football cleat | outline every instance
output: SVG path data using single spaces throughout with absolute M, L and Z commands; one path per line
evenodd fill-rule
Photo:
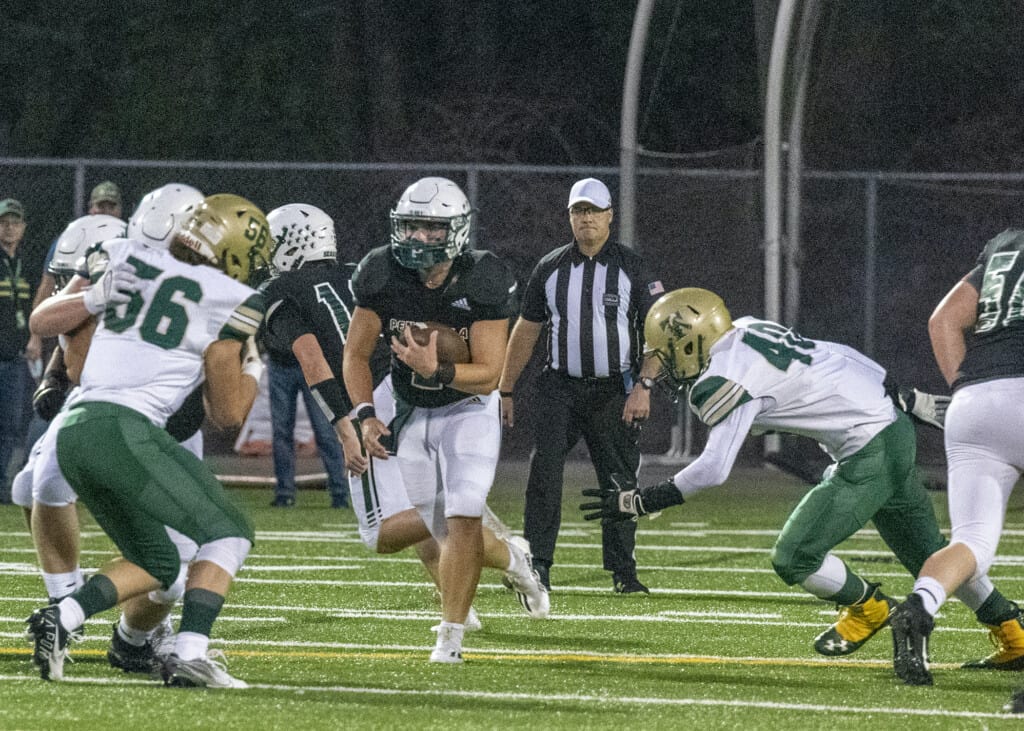
M 55 604 L 35 611 L 26 621 L 28 625 L 26 635 L 34 641 L 33 662 L 39 670 L 41 678 L 45 680 L 61 680 L 63 676 L 63 665 L 68 656 L 67 646 L 69 641 L 70 633 L 61 626 L 60 619 L 60 610 Z
M 856 651 L 880 630 L 889 624 L 891 613 L 897 605 L 896 601 L 880 592 L 878 585 L 871 585 L 873 589 L 867 599 L 859 604 L 840 607 L 837 621 L 814 639 L 814 649 L 820 654 L 828 656 L 839 656 L 848 655 Z
M 550 599 L 547 591 L 541 582 L 538 572 L 533 569 L 529 544 L 523 537 L 513 536 L 504 541 L 512 557 L 515 568 L 506 572 L 505 576 L 508 580 L 520 603 L 531 617 L 539 619 L 547 618 L 550 612 Z
M 461 633 L 450 627 L 439 627 L 435 647 L 432 651 L 429 659 L 431 663 L 463 664 L 461 648 Z
M 1018 689 L 1013 694 L 1010 700 L 1002 707 L 1004 712 L 1019 714 L 1024 713 L 1024 689 Z
M 149 640 L 142 646 L 132 645 L 120 636 L 118 632 L 118 626 L 115 622 L 111 643 L 107 653 L 108 662 L 112 667 L 120 669 L 126 673 L 154 674 L 158 669 L 153 647 Z
M 296 502 L 294 496 L 276 495 L 270 504 L 271 507 L 285 508 L 294 507 Z
M 1018 670 L 1024 669 L 1024 622 L 1019 611 L 1016 616 L 997 625 L 987 625 L 990 630 L 989 637 L 996 651 L 982 659 L 963 664 L 961 668 L 970 669 Z
M 244 689 L 249 687 L 247 683 L 230 675 L 225 668 L 223 651 L 213 650 L 205 657 L 189 660 L 183 660 L 174 653 L 167 657 L 161 669 L 161 676 L 166 687 L 198 687 Z
M 928 667 L 928 640 L 934 626 L 934 621 L 924 608 L 920 596 L 912 592 L 906 600 L 892 611 L 890 619 L 894 649 L 894 670 L 898 678 L 908 685 L 921 686 L 933 684 L 933 678 Z

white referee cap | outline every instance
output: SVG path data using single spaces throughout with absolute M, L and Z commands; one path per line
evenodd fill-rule
M 606 185 L 596 178 L 586 178 L 578 181 L 572 186 L 569 197 L 568 208 L 583 201 L 601 209 L 611 208 L 612 203 L 610 194 Z

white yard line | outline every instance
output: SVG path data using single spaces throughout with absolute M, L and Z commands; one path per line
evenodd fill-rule
M 692 698 L 656 698 L 607 695 L 497 692 L 449 689 L 404 689 L 350 686 L 312 686 L 250 683 L 250 690 L 267 690 L 300 694 L 320 692 L 368 696 L 458 698 L 506 702 L 519 701 L 529 704 L 540 702 L 553 702 L 593 704 L 605 706 L 678 707 L 720 707 L 828 714 L 846 714 L 858 716 L 883 715 L 901 717 L 911 716 L 937 718 L 978 719 L 1014 719 L 1005 713 L 875 706 L 850 706 L 727 699 Z M 61 683 L 124 686 L 157 685 L 152 681 L 133 680 L 126 678 L 95 677 L 66 677 Z M 39 678 L 19 675 L 0 675 L 0 681 L 12 682 L 39 683 Z M 239 694 L 246 691 L 232 691 Z

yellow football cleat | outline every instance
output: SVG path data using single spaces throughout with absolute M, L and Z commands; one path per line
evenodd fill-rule
M 840 607 L 838 618 L 835 624 L 815 638 L 814 647 L 818 653 L 828 656 L 837 656 L 848 655 L 856 651 L 880 630 L 888 625 L 891 613 L 897 602 L 879 591 L 878 585 L 874 585 L 871 593 L 867 599 L 858 604 Z
M 969 669 L 1022 670 L 1024 666 L 1024 626 L 1020 613 L 1015 617 L 1007 620 L 998 625 L 987 625 L 990 630 L 990 639 L 997 651 L 982 659 L 966 663 L 961 667 Z

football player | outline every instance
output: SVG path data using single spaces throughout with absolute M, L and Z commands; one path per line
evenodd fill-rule
M 352 406 L 342 384 L 342 358 L 354 304 L 350 283 L 355 264 L 337 264 L 336 234 L 333 221 L 324 211 L 306 203 L 285 204 L 267 215 L 275 246 L 271 261 L 277 276 L 265 286 L 267 314 L 260 334 L 265 348 L 272 354 L 290 353 L 296 360 L 312 397 L 308 406 L 311 415 L 319 411 L 334 427 L 344 447 L 345 459 L 352 472 L 349 487 L 361 538 L 368 548 L 382 554 L 393 553 L 414 545 L 428 572 L 440 589 L 438 574 L 439 547 L 408 498 L 397 462 L 367 459 L 348 416 Z M 374 404 L 387 422 L 394 413 L 387 344 L 380 338 L 371 358 L 371 371 L 374 384 Z M 519 546 L 502 540 L 494 533 L 512 537 L 497 518 L 487 511 L 490 528 L 485 529 L 485 561 L 502 570 L 509 568 L 511 553 L 519 553 L 518 568 L 529 565 Z M 480 621 L 471 609 L 466 625 L 477 630 Z M 513 585 L 523 583 L 528 579 L 513 573 L 508 576 Z
M 35 407 L 40 415 L 51 421 L 45 435 L 34 445 L 27 463 L 16 479 L 18 498 L 32 507 L 32 534 L 52 605 L 85 583 L 79 565 L 79 532 L 75 494 L 59 470 L 56 454 L 56 437 L 65 413 L 51 414 L 63 404 L 68 386 L 77 384 L 95 325 L 94 316 L 82 322 L 73 318 L 66 323 L 52 322 L 60 341 L 49 370 L 36 394 Z M 181 563 L 178 580 L 167 590 L 157 590 L 124 602 L 120 621 L 115 625 L 107 655 L 110 664 L 127 672 L 152 673 L 160 660 L 158 635 L 172 635 L 168 613 L 183 591 L 187 569 L 198 548 L 194 541 L 168 527 L 168 533 L 178 549 Z M 128 236 L 151 246 L 167 249 L 173 235 L 185 220 L 186 211 L 204 200 L 201 192 L 190 186 L 172 182 L 145 195 L 127 225 Z M 114 232 L 107 216 L 86 216 L 73 223 L 58 241 L 50 268 L 64 294 L 73 294 L 88 286 L 90 272 L 77 270 L 85 265 L 85 253 L 123 232 L 124 223 L 114 218 L 120 228 Z M 202 459 L 202 421 L 205 415 L 201 389 L 197 389 L 168 421 L 167 431 L 188 450 Z M 104 254 L 91 257 L 94 278 L 102 273 L 107 258 Z M 69 363 L 65 369 L 63 353 L 66 348 Z
M 584 491 L 602 501 L 582 506 L 588 519 L 626 520 L 677 505 L 701 490 L 725 482 L 747 433 L 782 432 L 814 438 L 834 461 L 818 485 L 810 490 L 791 514 L 772 549 L 772 565 L 780 578 L 840 607 L 838 621 L 814 640 L 815 651 L 830 656 L 851 654 L 888 623 L 896 603 L 830 551 L 870 521 L 905 568 L 915 577 L 928 557 L 946 544 L 916 466 L 916 434 L 908 416 L 894 406 L 884 389 L 885 369 L 870 359 L 845 345 L 805 338 L 778 323 L 746 317 L 733 321 L 722 298 L 705 289 L 685 288 L 661 296 L 645 319 L 646 348 L 657 357 L 656 379 L 677 394 L 686 393 L 691 409 L 710 429 L 705 449 L 695 461 L 663 483 L 640 489 L 628 484 L 613 489 Z M 993 587 L 983 573 L 961 588 L 957 596 L 988 626 L 1020 616 L 1020 610 Z M 1016 650 L 1024 655 L 1024 642 Z
M 426 177 L 407 187 L 391 213 L 391 242 L 366 254 L 352 278 L 356 304 L 344 353 L 344 378 L 361 431 L 362 445 L 370 458 L 388 460 L 388 446 L 381 440 L 390 438 L 410 502 L 415 506 L 429 532 L 442 542 L 439 568 L 443 617 L 430 661 L 459 664 L 465 624 L 478 583 L 486 547 L 480 521 L 494 476 L 500 445 L 499 397 L 496 388 L 507 342 L 508 322 L 516 308 L 516 282 L 510 270 L 491 252 L 468 249 L 472 216 L 468 199 L 456 184 L 444 178 Z M 374 406 L 370 359 L 381 332 L 389 336 L 392 348 L 391 371 L 397 413 L 389 428 L 379 417 Z M 412 338 L 410 323 L 431 321 L 448 325 L 468 338 L 471 362 L 457 364 L 438 360 L 436 335 L 422 346 Z M 526 551 L 509 552 L 507 569 L 529 583 L 515 589 L 534 617 L 547 615 L 549 600 Z
M 195 540 L 199 548 L 188 575 L 179 630 L 173 651 L 160 670 L 167 686 L 244 687 L 208 649 L 210 632 L 233 578 L 253 543 L 253 530 L 247 518 L 230 500 L 207 466 L 175 442 L 162 426 L 202 380 L 209 419 L 224 427 L 240 425 L 255 396 L 261 363 L 250 344 L 263 315 L 263 298 L 252 289 L 269 272 L 269 230 L 263 212 L 240 196 L 221 194 L 204 198 L 166 250 L 128 239 L 108 245 L 109 263 L 103 276 L 82 294 L 69 296 L 61 305 L 87 314 L 101 314 L 77 391 L 57 437 L 57 458 L 61 472 L 123 554 L 58 604 L 39 609 L 27 620 L 35 645 L 33 657 L 43 678 L 62 678 L 68 635 L 89 617 L 124 600 L 158 589 L 168 590 L 180 576 L 180 556 L 164 527 L 169 526 Z
M 1024 231 L 1011 229 L 1001 233 L 985 244 L 973 269 L 948 292 L 929 319 L 929 333 L 937 365 L 954 393 L 946 417 L 945 446 L 948 465 L 948 503 L 952 528 L 951 543 L 927 559 L 908 598 L 893 612 L 894 668 L 897 676 L 909 685 L 932 685 L 927 648 L 936 613 L 951 592 L 960 597 L 963 588 L 983 577 L 994 561 L 1011 492 L 1024 469 L 1024 358 L 1024 317 L 1021 310 L 1024 264 Z M 1019 613 L 1008 612 L 986 618 L 997 650 L 992 656 L 964 667 L 1024 670 L 1024 652 L 1014 651 L 1024 633 Z M 1024 691 L 1018 691 L 1005 709 L 1017 713 L 1024 712 Z

